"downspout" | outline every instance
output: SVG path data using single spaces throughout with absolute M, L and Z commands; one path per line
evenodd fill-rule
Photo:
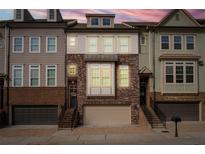
M 153 100 L 153 108 L 156 100 L 156 89 L 155 78 L 156 80 L 155 75 L 156 77 L 155 72 L 155 30 L 154 28 L 152 32 L 153 32 L 152 40 L 153 40 L 152 44 L 153 42 L 153 95 L 154 93 Z

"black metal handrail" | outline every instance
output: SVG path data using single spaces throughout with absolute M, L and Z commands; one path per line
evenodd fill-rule
M 166 129 L 166 116 L 164 114 L 155 103 L 153 103 L 154 105 L 152 107 L 155 112 L 164 126 Z
M 76 107 L 73 112 L 73 115 L 72 120 L 73 118 L 71 128 L 72 130 L 74 128 L 76 123 L 78 124 L 78 111 L 77 107 Z

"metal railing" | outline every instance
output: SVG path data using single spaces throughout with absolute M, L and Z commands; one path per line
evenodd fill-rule
M 71 129 L 74 129 L 72 128 L 76 127 L 76 123 L 78 126 L 79 117 L 79 113 L 77 107 L 76 107 L 73 112 L 72 121 Z
M 157 115 L 164 126 L 166 129 L 166 116 L 164 114 L 154 102 L 152 107 L 156 114 Z

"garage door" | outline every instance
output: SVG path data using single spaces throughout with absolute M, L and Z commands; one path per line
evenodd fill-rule
M 167 121 L 170 121 L 172 116 L 177 115 L 179 115 L 182 119 L 182 121 L 198 121 L 199 119 L 199 103 L 193 102 L 194 103 L 189 102 L 191 103 L 176 103 L 172 102 L 174 103 L 157 103 L 158 106 L 160 110 L 164 113 L 167 118 Z
M 58 119 L 57 117 L 58 109 L 57 111 L 57 106 L 14 106 L 13 109 L 13 124 L 18 125 L 46 125 L 57 124 Z
M 101 126 L 126 125 L 130 125 L 131 123 L 131 110 L 130 106 L 85 106 L 84 109 L 84 125 Z

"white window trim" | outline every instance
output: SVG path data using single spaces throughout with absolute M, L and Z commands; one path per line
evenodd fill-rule
M 168 34 L 160 34 L 160 50 L 164 51 L 168 51 L 171 50 L 171 42 L 170 35 Z M 169 38 L 169 49 L 162 49 L 162 36 L 168 36 Z
M 23 73 L 24 75 L 24 65 L 22 64 L 13 64 L 12 67 L 12 87 L 23 87 L 24 78 Z M 15 66 L 21 66 L 22 72 L 21 76 L 22 74 L 22 81 L 20 86 L 14 86 L 14 74 Z
M 183 35 L 179 35 L 175 34 L 177 35 L 174 34 L 172 37 L 172 43 L 173 41 L 172 45 L 172 49 L 176 51 L 181 51 L 185 48 L 183 48 L 184 44 L 183 46 L 184 42 L 183 39 Z M 174 37 L 176 36 L 180 36 L 181 38 L 181 49 L 175 49 L 174 46 Z
M 40 74 L 41 74 L 40 72 L 41 68 L 40 70 L 40 65 L 39 64 L 35 65 L 37 64 L 32 64 L 34 65 L 29 65 L 29 87 L 40 87 Z M 32 67 L 31 69 L 32 66 L 38 66 L 37 70 L 38 68 L 38 85 L 36 86 L 32 86 L 31 83 L 31 71 Z
M 86 39 L 87 40 L 86 43 L 87 52 L 86 53 L 90 54 L 94 54 L 99 53 L 99 36 L 87 36 Z M 97 42 L 96 40 L 96 52 L 90 52 L 89 45 L 89 38 L 96 38 Z
M 57 37 L 49 36 L 47 36 L 46 39 L 46 53 L 57 53 L 57 46 L 58 42 Z M 55 40 L 56 44 L 55 47 L 55 51 L 48 51 L 48 38 L 55 38 L 56 42 Z
M 29 53 L 40 53 L 41 45 L 41 37 L 37 37 L 33 36 L 35 37 L 29 37 Z M 34 38 L 38 38 L 39 40 L 38 39 L 39 45 L 39 50 L 37 51 L 31 51 L 31 39 Z
M 17 19 L 16 16 L 16 8 L 14 11 L 14 20 L 17 21 L 23 21 L 24 19 L 24 11 L 25 10 L 21 9 L 21 19 Z
M 191 34 L 189 35 L 185 35 L 185 47 L 186 51 L 195 51 L 196 49 L 196 36 Z M 189 36 L 193 36 L 194 42 L 194 48 L 192 49 L 187 49 L 187 37 Z
M 99 27 L 101 25 L 100 18 L 99 17 L 90 17 L 90 21 L 89 24 L 90 22 L 89 26 L 92 27 Z M 93 18 L 96 19 L 98 19 L 98 25 L 92 25 L 92 20 Z
M 13 51 L 12 49 L 13 53 L 23 53 L 24 51 L 24 37 L 22 36 L 15 36 L 17 37 L 13 37 L 13 39 L 12 43 L 13 41 L 12 45 Z M 22 38 L 22 50 L 20 51 L 16 51 L 14 50 L 15 48 L 14 49 L 15 45 L 14 43 L 15 41 L 14 42 L 15 38 Z
M 90 73 L 91 67 L 91 65 L 99 65 L 100 69 L 102 67 L 100 66 L 107 63 L 88 63 L 86 66 L 87 73 L 85 74 L 87 74 L 86 81 L 86 86 L 87 84 L 86 89 L 87 93 L 86 91 L 87 96 L 103 96 L 101 97 L 108 96 L 115 96 L 115 87 L 116 89 L 115 84 L 115 64 L 113 63 L 109 63 L 109 65 L 111 65 L 112 72 L 111 73 L 111 94 L 107 95 L 103 94 L 95 95 L 96 94 L 91 94 L 90 90 L 91 86 L 90 87 L 91 81 Z M 100 88 L 102 88 L 101 86 Z M 100 77 L 101 79 L 101 76 Z
M 118 53 L 121 54 L 126 54 L 130 52 L 131 41 L 130 40 L 130 36 L 118 36 Z M 126 51 L 121 51 L 120 46 L 121 46 L 120 41 L 121 37 L 122 39 L 124 37 L 128 38 L 128 51 L 124 52 Z
M 119 67 L 118 74 L 119 72 L 118 79 L 118 86 L 121 88 L 129 88 L 130 86 L 130 72 L 129 65 L 119 65 Z M 126 68 L 128 71 L 128 85 L 126 86 L 122 86 L 120 83 L 120 70 L 124 68 Z
M 101 23 L 102 23 L 102 27 L 112 27 L 112 18 L 106 17 L 108 18 L 104 17 L 100 19 L 102 20 Z M 109 19 L 110 21 L 110 25 L 104 25 L 103 22 L 103 19 Z
M 56 87 L 57 85 L 57 65 L 55 65 L 49 64 L 51 65 L 46 65 L 46 87 Z M 50 67 L 51 66 L 55 66 L 55 85 L 51 86 L 49 86 L 47 82 L 48 72 L 48 67 Z
M 54 9 L 54 19 L 50 19 L 50 17 L 49 8 L 47 11 L 47 21 L 57 21 L 57 11 L 58 10 Z
M 191 85 L 196 84 L 197 75 L 196 72 L 196 62 L 194 61 L 164 61 L 164 66 L 163 70 L 164 70 L 163 76 L 164 80 L 164 85 L 181 85 L 179 84 Z M 173 67 L 173 83 L 166 83 L 166 66 L 174 66 Z M 176 83 L 176 66 L 183 66 L 183 83 Z M 186 66 L 193 66 L 193 83 L 187 83 L 186 80 Z M 181 62 L 184 63 L 180 65 L 176 65 L 176 62 Z M 166 64 L 166 62 L 173 62 L 173 64 L 172 65 L 170 64 Z M 194 64 L 193 65 L 189 64 L 191 65 L 185 64 L 189 62 Z
M 114 50 L 115 46 L 114 48 L 115 43 L 114 40 L 114 36 L 102 36 L 103 40 L 102 42 L 103 44 L 102 43 L 103 49 L 103 53 L 109 54 L 113 54 L 114 52 Z M 104 45 L 106 38 L 111 38 L 112 40 L 112 51 L 110 52 L 106 52 L 105 49 L 105 43 Z

